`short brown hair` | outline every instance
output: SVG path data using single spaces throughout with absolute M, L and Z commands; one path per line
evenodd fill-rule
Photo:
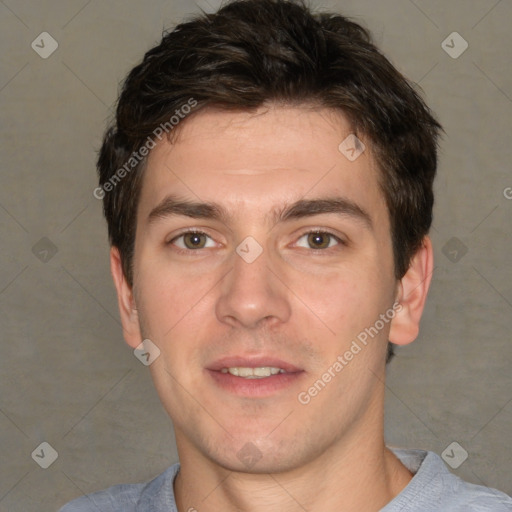
M 349 120 L 355 133 L 367 136 L 381 172 L 380 184 L 389 209 L 396 279 L 403 277 L 429 229 L 432 221 L 433 193 L 432 187 L 437 165 L 437 138 L 441 127 L 409 81 L 401 75 L 373 44 L 367 30 L 340 14 L 314 13 L 300 0 L 234 0 L 213 14 L 201 14 L 163 35 L 160 44 L 147 52 L 142 62 L 129 73 L 119 98 L 115 122 L 105 135 L 98 162 L 100 188 L 110 182 L 110 191 L 102 196 L 111 244 L 119 249 L 126 278 L 131 285 L 137 207 L 145 159 L 116 181 L 112 180 L 135 152 L 154 135 L 155 130 L 192 98 L 196 101 L 196 112 L 207 106 L 250 112 L 266 103 L 275 102 L 293 105 L 308 103 L 341 111 Z

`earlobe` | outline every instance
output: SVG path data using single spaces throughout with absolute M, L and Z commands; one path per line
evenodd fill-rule
M 110 253 L 110 261 L 112 277 L 117 291 L 118 302 L 124 337 L 129 346 L 135 348 L 141 343 L 142 339 L 140 332 L 140 327 L 138 314 L 132 290 L 132 288 L 127 281 L 123 271 L 122 262 L 118 248 L 112 247 Z
M 397 301 L 401 306 L 392 321 L 388 340 L 397 345 L 405 345 L 410 343 L 415 340 L 418 335 L 420 322 L 429 289 L 433 271 L 433 253 L 432 246 L 429 236 L 425 237 L 421 246 L 413 257 L 408 270 L 399 283 Z

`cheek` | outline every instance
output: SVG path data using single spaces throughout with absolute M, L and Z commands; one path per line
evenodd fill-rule
M 306 314 L 310 314 L 312 320 L 316 320 L 319 328 L 323 325 L 333 334 L 339 334 L 341 330 L 348 330 L 353 323 L 357 323 L 356 315 L 360 309 L 362 287 L 356 285 L 353 280 L 349 279 L 341 273 L 333 273 L 327 276 L 313 278 L 303 277 L 298 290 L 297 295 L 302 298 L 302 304 L 297 302 L 295 310 L 304 309 Z
M 137 289 L 137 305 L 142 317 L 143 324 L 149 330 L 147 334 L 157 339 L 168 339 L 183 324 L 187 323 L 202 310 L 211 299 L 211 293 L 214 289 L 217 280 L 213 272 L 196 276 L 193 272 L 185 272 L 181 269 L 160 258 L 146 259 L 144 264 L 137 268 L 137 281 L 139 285 Z M 139 261 L 144 261 L 142 257 Z
M 338 344 L 343 343 L 356 335 L 366 327 L 372 325 L 387 308 L 391 305 L 390 301 L 392 297 L 390 280 L 383 280 L 382 276 L 387 274 L 375 264 L 360 260 L 357 265 L 348 266 L 321 276 L 313 276 L 301 275 L 292 286 L 302 301 L 294 300 L 297 312 L 302 309 L 308 317 L 309 330 L 314 325 L 336 337 Z
M 172 271 L 163 265 L 159 266 L 155 264 L 140 269 L 139 280 L 145 285 L 139 289 L 139 314 L 144 331 L 143 335 L 151 340 L 160 348 L 161 356 L 150 367 L 154 382 L 165 405 L 173 411 L 181 410 L 186 401 L 182 395 L 182 385 L 186 389 L 194 389 L 197 375 L 183 370 L 187 367 L 198 367 L 198 358 L 201 353 L 198 349 L 201 340 L 208 340 L 208 325 L 205 321 L 206 309 L 211 310 L 211 299 L 209 292 L 214 284 L 208 279 L 200 279 Z

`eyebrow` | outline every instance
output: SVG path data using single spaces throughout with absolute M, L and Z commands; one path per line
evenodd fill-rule
M 356 203 L 344 197 L 326 197 L 328 198 L 302 199 L 272 210 L 269 217 L 274 224 L 291 220 L 332 213 L 342 216 L 351 218 L 359 222 L 369 229 L 373 229 L 372 219 L 368 212 Z M 196 219 L 202 219 L 217 220 L 227 224 L 230 216 L 223 206 L 213 202 L 195 202 L 169 195 L 162 200 L 148 215 L 148 223 L 151 224 L 159 219 L 175 216 L 184 216 Z

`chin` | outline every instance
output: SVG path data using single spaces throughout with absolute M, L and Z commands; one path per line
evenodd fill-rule
M 264 437 L 251 441 L 254 437 L 246 436 L 235 441 L 232 439 L 223 449 L 219 450 L 219 444 L 214 451 L 209 453 L 208 457 L 216 464 L 230 471 L 237 472 L 255 474 L 261 474 L 278 473 L 292 470 L 304 463 L 298 455 L 297 448 L 297 444 L 290 440 L 286 442 L 278 441 L 279 447 L 275 443 Z

